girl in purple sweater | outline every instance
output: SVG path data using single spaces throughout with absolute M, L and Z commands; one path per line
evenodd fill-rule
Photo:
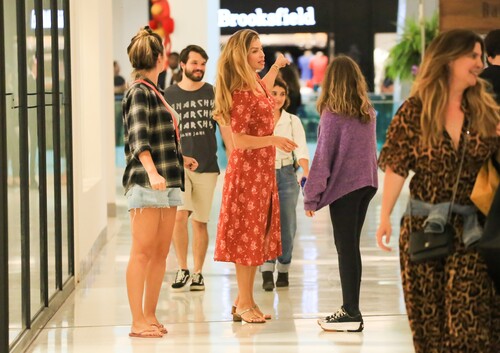
M 327 69 L 317 107 L 321 117 L 318 130 L 318 140 L 317 147 L 304 190 L 304 206 L 307 216 L 312 217 L 316 211 L 328 204 L 334 233 L 335 244 L 337 249 L 343 300 L 343 305 L 333 314 L 317 321 L 324 331 L 352 331 L 359 332 L 363 330 L 363 321 L 359 306 L 359 301 L 362 266 L 359 243 L 361 231 L 369 203 L 375 194 L 378 186 L 377 173 L 375 114 L 367 96 L 367 85 L 359 67 L 353 60 L 345 56 L 339 56 L 332 61 Z

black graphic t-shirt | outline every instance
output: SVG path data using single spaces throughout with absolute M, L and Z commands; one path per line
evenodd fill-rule
M 219 172 L 217 160 L 216 122 L 212 117 L 212 113 L 214 101 L 214 90 L 211 84 L 205 83 L 199 90 L 193 91 L 187 91 L 182 89 L 176 84 L 165 89 L 165 97 L 167 101 L 179 115 L 179 128 L 183 155 L 195 158 L 199 164 L 196 172 L 200 173 L 211 172 Z
M 500 66 L 498 65 L 492 65 L 483 70 L 483 71 L 480 76 L 481 77 L 487 80 L 491 83 L 495 97 L 496 100 L 499 105 L 500 103 Z

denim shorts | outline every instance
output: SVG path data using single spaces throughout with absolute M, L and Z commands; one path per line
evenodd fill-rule
M 152 208 L 168 208 L 182 205 L 180 190 L 179 188 L 168 188 L 165 190 L 155 190 L 137 185 L 133 185 L 126 193 L 127 202 L 129 212 L 131 209 Z

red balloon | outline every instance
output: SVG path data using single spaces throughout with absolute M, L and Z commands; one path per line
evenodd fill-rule
M 152 18 L 149 22 L 149 26 L 164 39 L 164 46 L 166 55 L 170 54 L 171 44 L 170 35 L 174 30 L 174 21 L 170 14 L 170 8 L 169 4 L 167 0 L 152 0 L 151 12 Z

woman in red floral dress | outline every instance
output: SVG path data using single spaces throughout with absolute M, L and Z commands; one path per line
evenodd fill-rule
M 262 46 L 257 33 L 251 30 L 241 30 L 232 35 L 222 52 L 218 64 L 214 117 L 223 125 L 231 125 L 233 135 L 234 149 L 230 156 L 224 181 L 222 202 L 218 225 L 215 254 L 215 261 L 235 262 L 238 292 L 233 309 L 233 320 L 257 323 L 265 322 L 265 315 L 260 311 L 253 298 L 253 285 L 257 267 L 267 260 L 275 258 L 281 254 L 279 203 L 275 175 L 275 146 L 289 153 L 298 146 L 292 141 L 282 137 L 274 136 L 273 100 L 268 90 L 272 87 L 280 68 L 288 64 L 288 60 L 281 54 L 261 81 L 255 71 L 263 70 L 265 64 Z

